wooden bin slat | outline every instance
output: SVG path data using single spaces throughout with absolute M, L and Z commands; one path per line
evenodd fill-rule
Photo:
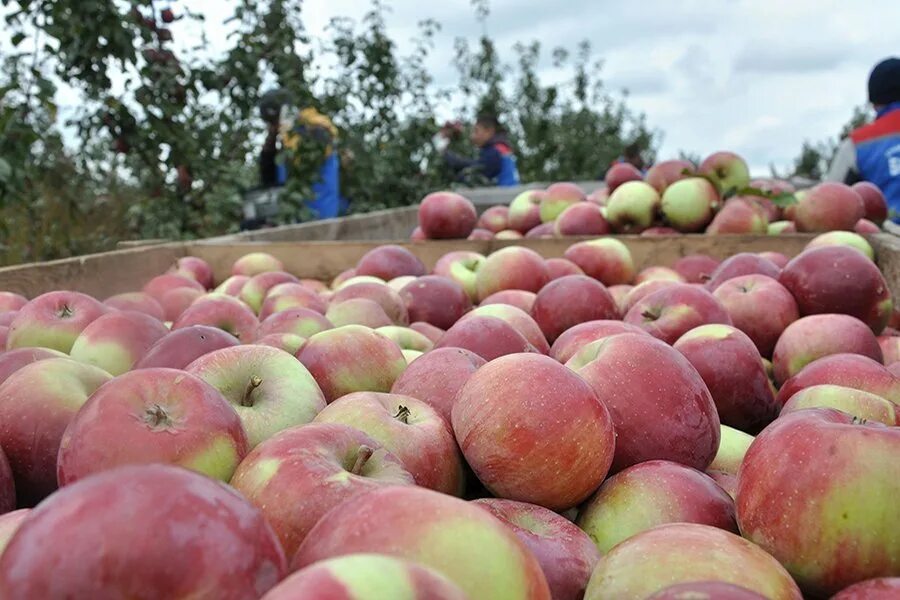
M 84 292 L 102 300 L 114 294 L 132 291 L 139 291 L 150 278 L 163 273 L 179 258 L 185 255 L 184 244 L 177 243 L 120 250 L 46 262 L 25 264 L 0 269 L 0 290 L 19 293 L 31 298 L 46 292 L 63 289 Z

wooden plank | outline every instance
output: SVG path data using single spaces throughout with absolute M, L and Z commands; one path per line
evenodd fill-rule
M 183 244 L 177 243 L 120 250 L 46 262 L 19 265 L 0 269 L 0 290 L 15 292 L 31 298 L 49 291 L 66 289 L 86 293 L 102 300 L 116 293 L 140 290 L 149 279 L 164 272 L 180 257 L 185 255 Z
M 381 241 L 407 239 L 417 223 L 417 206 L 411 206 L 348 216 L 339 218 L 322 220 L 244 232 L 232 235 L 212 238 L 205 241 L 218 243 L 266 241 L 271 242 L 304 241 L 326 241 L 349 240 Z
M 894 304 L 896 308 L 900 308 L 900 238 L 895 235 L 886 233 L 866 236 L 872 245 L 875 252 L 876 260 L 887 281 L 892 295 L 895 299 Z

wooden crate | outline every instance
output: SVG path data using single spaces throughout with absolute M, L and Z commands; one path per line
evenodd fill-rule
M 0 268 L 0 290 L 16 292 L 31 297 L 56 289 L 71 289 L 104 298 L 117 293 L 139 290 L 150 278 L 163 272 L 181 256 L 194 255 L 205 259 L 212 265 L 217 281 L 224 279 L 235 259 L 251 251 L 269 252 L 283 261 L 287 270 L 300 277 L 314 278 L 328 281 L 343 270 L 353 267 L 362 255 L 381 244 L 377 242 L 289 241 L 244 241 L 212 240 L 200 242 L 162 244 L 48 262 Z M 779 251 L 792 257 L 800 252 L 812 236 L 799 234 L 779 236 L 716 236 L 694 235 L 649 238 L 633 236 L 618 237 L 630 248 L 637 268 L 653 265 L 671 265 L 682 256 L 698 253 L 724 258 L 739 252 Z M 548 258 L 562 256 L 567 247 L 579 240 L 569 238 L 502 241 L 477 241 L 453 240 L 418 243 L 399 242 L 420 258 L 430 268 L 441 255 L 454 250 L 470 250 L 486 254 L 507 245 L 522 245 L 533 249 Z M 887 234 L 868 236 L 876 252 L 876 258 L 895 296 L 900 297 L 900 238 Z

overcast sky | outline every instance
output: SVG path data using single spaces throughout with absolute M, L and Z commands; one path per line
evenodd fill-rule
M 900 0 L 839 1 L 835 0 L 637 0 L 618 2 L 594 0 L 492 0 L 487 32 L 498 42 L 502 57 L 512 60 L 511 46 L 518 41 L 540 40 L 547 49 L 560 44 L 572 47 L 585 37 L 591 41 L 596 57 L 605 60 L 603 76 L 609 88 L 630 90 L 629 106 L 646 113 L 649 125 L 664 132 L 660 158 L 674 157 L 680 149 L 703 155 L 724 148 L 743 154 L 756 174 L 767 174 L 769 164 L 784 167 L 797 155 L 804 139 L 817 140 L 836 135 L 855 107 L 866 102 L 866 79 L 872 66 L 887 55 L 900 55 Z M 431 17 L 443 24 L 430 65 L 438 83 L 452 83 L 456 76 L 451 63 L 454 39 L 461 36 L 475 40 L 481 31 L 468 0 L 444 0 L 435 4 L 418 0 L 387 0 L 389 33 L 404 51 L 419 21 Z M 309 33 L 315 37 L 335 15 L 361 18 L 370 5 L 364 0 L 306 0 L 303 17 Z M 191 8 L 205 13 L 213 48 L 224 45 L 225 27 L 218 24 L 232 12 L 230 0 L 192 0 Z M 548 59 L 541 74 L 552 80 L 555 74 Z

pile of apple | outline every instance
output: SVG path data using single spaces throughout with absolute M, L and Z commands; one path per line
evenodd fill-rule
M 868 182 L 860 182 L 851 186 L 830 182 L 798 191 L 788 182 L 770 179 L 750 179 L 748 167 L 742 158 L 730 152 L 716 152 L 696 167 L 685 160 L 667 160 L 652 166 L 645 175 L 629 163 L 616 164 L 606 173 L 605 186 L 588 195 L 574 183 L 554 183 L 545 190 L 529 190 L 521 193 L 508 205 L 491 206 L 479 217 L 473 204 L 458 193 L 438 191 L 425 197 L 420 204 L 418 225 L 410 237 L 415 241 L 430 239 L 507 239 L 605 235 L 611 233 L 653 235 L 670 235 L 684 233 L 733 234 L 779 234 L 801 232 L 853 231 L 864 234 L 877 233 L 888 215 L 886 200 L 878 187 Z
M 197 257 L 186 257 L 138 290 L 101 301 L 81 293 L 55 290 L 30 300 L 9 292 L 0 298 L 0 573 L 0 596 L 3 600 L 72 598 L 549 600 L 654 599 L 897 599 L 900 594 L 900 345 L 889 289 L 865 238 L 850 231 L 821 235 L 798 256 L 741 253 L 721 261 L 700 254 L 637 271 L 627 245 L 612 237 L 575 242 L 562 257 L 546 259 L 525 246 L 508 246 L 487 256 L 464 250 L 447 253 L 430 271 L 408 248 L 380 245 L 329 284 L 295 277 L 272 255 L 252 252 L 234 263 L 231 276 L 215 286 L 211 266 Z

